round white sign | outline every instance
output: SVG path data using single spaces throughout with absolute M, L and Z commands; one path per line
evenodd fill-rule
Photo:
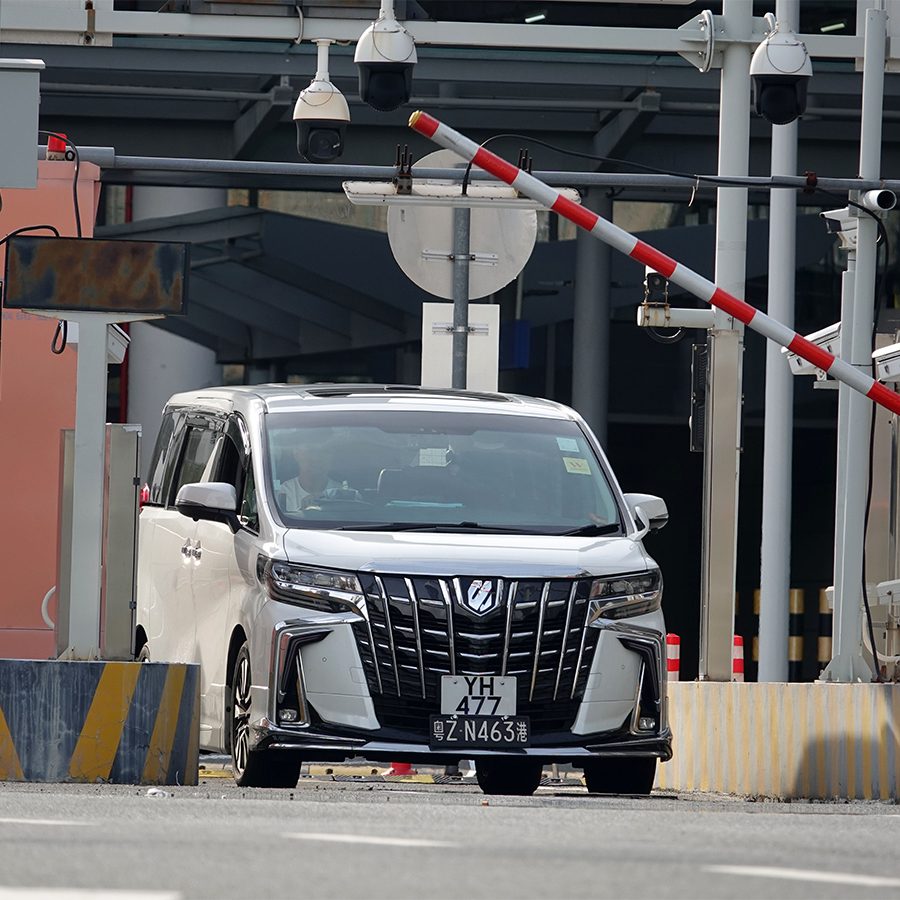
M 397 263 L 410 280 L 429 293 L 442 298 L 452 299 L 453 265 L 453 230 L 454 206 L 415 205 L 411 206 L 390 205 L 387 218 L 389 243 Z M 471 208 L 470 228 L 469 299 L 477 299 L 495 292 L 513 280 L 524 267 L 534 247 L 537 231 L 536 210 L 479 206 Z M 465 168 L 466 162 L 453 151 L 442 149 L 426 155 L 413 166 L 413 174 L 417 166 L 424 168 Z

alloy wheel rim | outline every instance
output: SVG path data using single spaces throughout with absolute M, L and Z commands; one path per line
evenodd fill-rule
M 233 705 L 233 763 L 236 775 L 240 775 L 245 771 L 249 752 L 250 678 L 250 668 L 249 661 L 246 656 L 241 658 L 235 678 Z

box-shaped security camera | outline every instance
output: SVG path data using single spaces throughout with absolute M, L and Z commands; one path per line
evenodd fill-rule
M 174 242 L 129 241 L 18 235 L 8 241 L 4 282 L 4 307 L 18 309 L 57 310 L 183 315 L 186 311 L 188 277 L 190 261 L 189 244 Z

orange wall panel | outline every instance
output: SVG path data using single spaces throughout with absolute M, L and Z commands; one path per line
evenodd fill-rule
M 57 321 L 4 308 L 0 330 L 0 492 L 3 514 L 0 518 L 0 658 L 44 658 L 55 655 L 54 631 L 44 623 L 40 609 L 43 596 L 56 584 L 60 463 L 60 430 L 75 427 L 76 352 L 71 346 L 58 356 L 49 350 Z M 38 186 L 33 190 L 1 190 L 0 236 L 24 226 L 51 224 L 64 236 L 76 235 L 73 196 L 74 163 L 52 161 L 39 163 Z M 78 193 L 83 235 L 91 237 L 99 198 L 99 170 L 94 164 L 81 164 Z M 50 618 L 55 618 L 55 602 L 50 602 Z M 0 248 L 0 266 L 6 249 Z

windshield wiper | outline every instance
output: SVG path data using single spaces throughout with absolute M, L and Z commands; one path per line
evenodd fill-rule
M 386 523 L 361 523 L 339 526 L 333 530 L 346 531 L 388 531 L 434 533 L 484 533 L 507 534 L 524 534 L 535 535 L 545 533 L 539 531 L 503 526 L 489 526 L 470 521 L 465 521 L 458 523 L 410 523 L 406 522 Z
M 601 525 L 591 523 L 572 530 L 560 533 L 565 536 L 595 536 L 613 533 L 619 531 L 620 527 L 618 523 L 614 523 Z

